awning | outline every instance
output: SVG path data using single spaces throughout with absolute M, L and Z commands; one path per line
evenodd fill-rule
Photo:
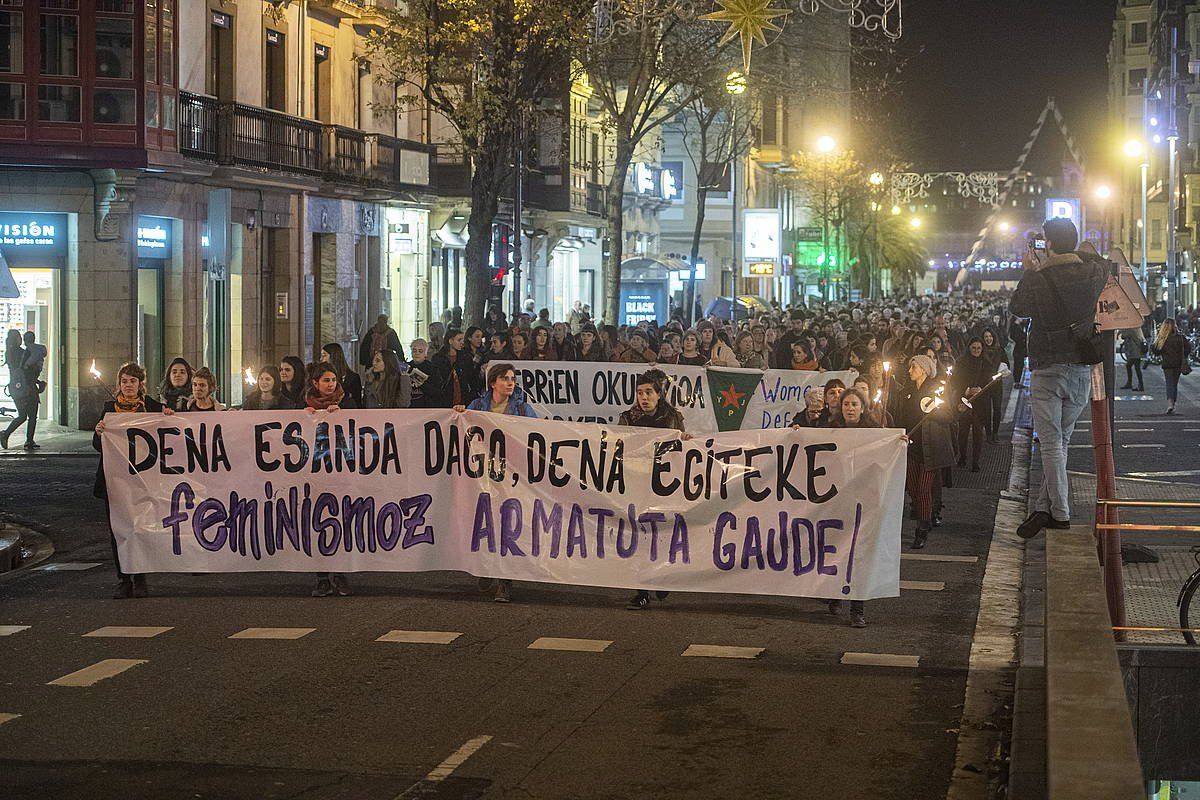
M 651 281 L 668 280 L 672 271 L 685 271 L 689 269 L 688 265 L 679 259 L 666 256 L 656 256 L 652 257 L 636 257 L 624 260 L 621 266 L 621 281 Z

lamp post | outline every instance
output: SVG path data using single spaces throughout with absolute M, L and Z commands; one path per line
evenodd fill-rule
M 877 289 L 881 281 L 881 235 L 879 219 L 882 207 L 881 200 L 881 191 L 885 181 L 884 175 L 880 172 L 876 171 L 869 176 L 869 183 L 873 188 L 876 196 L 871 205 L 873 215 L 872 222 L 874 229 L 872 252 L 872 266 L 868 282 L 868 298 L 877 300 Z
M 731 296 L 731 320 L 738 293 L 737 287 L 741 272 L 741 247 L 739 239 L 738 177 L 738 167 L 740 159 L 740 148 L 737 143 L 736 118 L 737 104 L 730 102 L 730 109 L 731 185 L 732 212 L 731 216 L 733 256 L 730 292 Z M 725 88 L 727 93 L 735 97 L 744 93 L 747 87 L 746 74 L 736 70 L 727 74 Z M 691 266 L 694 272 L 695 266 Z
M 836 142 L 830 135 L 823 135 L 816 141 L 816 149 L 822 156 L 823 199 L 822 208 L 822 247 L 823 251 L 822 272 L 822 301 L 827 304 L 829 300 L 829 265 L 830 261 L 829 248 L 829 231 L 830 195 L 828 161 L 830 156 L 836 149 Z
M 1148 270 L 1148 184 L 1149 154 L 1148 150 L 1140 140 L 1132 139 L 1125 143 L 1123 150 L 1127 157 L 1138 159 L 1140 164 L 1140 203 L 1139 236 L 1141 253 L 1140 266 L 1140 280 L 1143 292 L 1147 290 Z

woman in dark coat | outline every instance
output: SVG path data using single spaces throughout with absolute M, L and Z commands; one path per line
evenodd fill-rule
M 360 376 L 351 368 L 346 359 L 341 345 L 337 343 L 329 343 L 323 346 L 320 358 L 321 363 L 331 363 L 337 372 L 339 381 L 345 392 L 353 401 L 355 409 L 363 407 L 363 388 Z
M 1002 418 L 1002 409 L 1003 401 L 1002 384 L 997 383 L 981 395 L 988 410 L 987 421 L 987 439 L 989 443 L 996 443 L 998 433 Z M 985 328 L 981 335 L 982 342 L 984 349 L 984 356 L 990 367 L 989 381 L 991 375 L 998 371 L 1002 363 L 1007 365 L 1008 361 L 1007 351 L 995 332 L 990 328 Z
M 845 391 L 840 397 L 840 412 L 837 417 L 831 420 L 829 428 L 880 428 L 880 424 L 870 412 L 870 402 L 867 396 L 855 387 Z M 865 611 L 865 600 L 851 600 L 849 604 L 851 626 L 857 628 L 866 628 Z M 840 607 L 840 601 L 835 599 L 827 602 L 830 613 L 837 613 Z
M 169 415 L 174 413 L 172 409 L 164 407 L 159 401 L 146 395 L 146 371 L 138 364 L 130 362 L 121 366 L 118 372 L 118 391 L 114 399 L 105 402 L 101 419 L 95 426 L 92 445 L 101 455 L 96 474 L 93 495 L 105 501 L 105 517 L 109 525 L 113 562 L 119 578 L 119 582 L 114 593 L 114 599 L 139 598 L 147 596 L 147 588 L 144 574 L 127 574 L 121 568 L 114 531 L 112 530 L 101 440 L 105 427 L 105 416 L 114 413 L 150 413 L 159 412 Z
M 168 367 L 159 388 L 159 400 L 165 406 L 177 412 L 186 411 L 191 400 L 192 382 L 195 372 L 189 362 L 182 358 L 175 358 Z
M 911 549 L 922 549 L 933 526 L 934 517 L 941 504 L 941 470 L 956 463 L 951 435 L 951 404 L 946 401 L 938 402 L 945 390 L 932 379 L 935 369 L 931 357 L 918 355 L 909 360 L 909 383 L 900 391 L 896 408 L 897 424 L 905 428 L 911 438 L 908 450 L 908 464 L 906 486 L 912 500 L 912 511 L 918 522 Z M 928 421 L 921 423 L 928 416 Z
M 289 355 L 282 358 L 279 369 L 281 383 L 280 402 L 280 408 L 298 410 L 304 408 L 305 400 L 307 368 L 303 361 L 297 356 Z
M 634 405 L 620 415 L 618 422 L 621 425 L 669 430 L 677 430 L 687 438 L 682 414 L 665 397 L 667 377 L 661 370 L 652 369 L 640 374 L 635 387 L 636 397 Z M 628 605 L 629 609 L 644 610 L 649 604 L 649 590 L 639 589 Z M 669 595 L 667 591 L 657 591 L 656 596 L 661 602 Z
M 1161 364 L 1166 382 L 1168 406 L 1166 413 L 1170 415 L 1174 414 L 1177 400 L 1179 379 L 1185 367 L 1190 371 L 1189 359 L 1190 353 L 1189 342 L 1178 332 L 1174 318 L 1167 318 L 1160 327 L 1153 348 L 1162 358 Z
M 430 360 L 434 372 L 426 382 L 426 396 L 430 398 L 430 407 L 451 408 L 457 405 L 467 405 L 483 391 L 482 377 L 463 333 L 458 330 L 452 329 L 447 331 L 444 347 Z

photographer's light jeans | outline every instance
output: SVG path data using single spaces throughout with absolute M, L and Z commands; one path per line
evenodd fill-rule
M 1055 520 L 1070 520 L 1070 515 L 1067 464 L 1068 447 L 1076 422 L 1090 401 L 1092 368 L 1088 365 L 1060 364 L 1031 371 L 1030 398 L 1034 427 L 1039 439 L 1043 471 L 1042 484 L 1034 505 L 1035 511 L 1048 511 Z

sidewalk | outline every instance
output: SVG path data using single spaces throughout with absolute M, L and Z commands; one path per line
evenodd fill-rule
M 23 449 L 24 438 L 24 426 L 12 435 L 9 448 L 0 451 L 0 458 L 21 458 L 51 456 L 95 456 L 96 452 L 92 447 L 92 432 L 73 429 L 51 423 L 39 422 L 36 434 L 36 441 L 42 448 L 30 452 Z M 0 426 L 7 426 L 12 417 L 0 416 Z

